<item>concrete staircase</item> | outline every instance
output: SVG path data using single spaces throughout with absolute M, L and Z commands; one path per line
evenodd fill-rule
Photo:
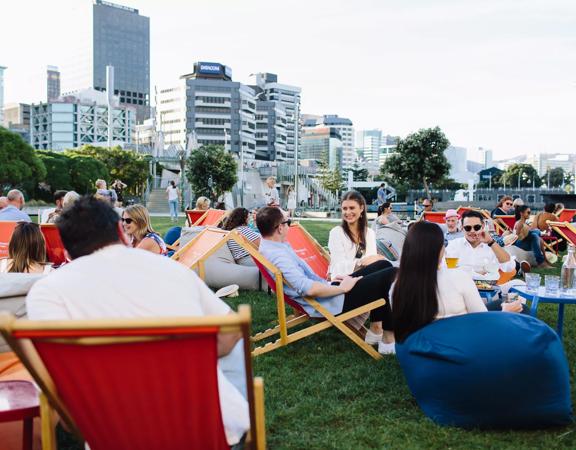
M 164 213 L 168 216 L 170 211 L 166 192 L 164 188 L 157 188 L 150 191 L 149 197 L 146 206 L 150 213 Z

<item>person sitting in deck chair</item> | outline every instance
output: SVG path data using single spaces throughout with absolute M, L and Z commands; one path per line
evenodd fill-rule
M 83 197 L 61 213 L 57 224 L 64 245 L 72 261 L 35 284 L 28 294 L 26 301 L 28 317 L 33 320 L 67 320 L 194 316 L 221 315 L 230 313 L 230 308 L 221 300 L 188 268 L 167 258 L 161 258 L 145 250 L 127 247 L 119 218 L 110 204 L 90 197 Z M 225 374 L 237 351 L 242 351 L 238 336 L 226 335 L 218 340 L 219 367 L 218 374 L 218 386 L 224 427 L 229 445 L 237 444 L 249 428 L 248 404 L 243 396 L 232 383 Z M 242 373 L 243 367 L 229 367 L 228 373 Z M 192 361 L 195 355 L 189 355 Z
M 386 305 L 372 310 L 370 314 L 371 325 L 365 340 L 370 343 L 378 343 L 378 351 L 382 354 L 391 354 L 395 352 L 391 318 L 391 311 L 388 301 L 388 294 L 397 269 L 391 267 L 384 269 L 367 266 L 349 275 L 340 277 L 332 284 L 315 274 L 308 264 L 298 257 L 290 245 L 286 241 L 290 222 L 278 207 L 266 207 L 259 211 L 256 219 L 258 228 L 262 236 L 260 252 L 282 272 L 284 278 L 289 285 L 284 286 L 285 293 L 301 305 L 310 316 L 317 317 L 317 312 L 302 298 L 306 296 L 313 297 L 332 314 L 338 315 L 382 298 L 386 299 Z

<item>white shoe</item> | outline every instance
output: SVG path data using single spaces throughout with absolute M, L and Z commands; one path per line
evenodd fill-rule
M 371 345 L 375 345 L 381 342 L 383 337 L 383 334 L 377 334 L 368 329 L 364 338 L 365 342 Z
M 239 286 L 235 284 L 233 284 L 224 287 L 215 292 L 215 295 L 220 298 L 225 297 L 237 297 L 238 295 Z
M 383 355 L 396 354 L 395 349 L 395 343 L 387 343 L 380 341 L 378 344 L 378 352 Z

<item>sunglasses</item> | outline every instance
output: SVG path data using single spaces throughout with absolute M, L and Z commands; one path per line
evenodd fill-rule
M 512 206 L 514 204 L 511 202 L 505 202 L 504 205 Z
M 473 231 L 471 230 L 473 229 L 475 231 L 479 231 L 482 229 L 482 225 L 478 224 L 472 226 L 471 225 L 467 225 L 462 228 L 467 232 Z
M 286 224 L 286 225 L 290 226 L 292 222 L 291 219 L 287 219 L 286 221 L 281 222 L 278 226 Z
M 123 223 L 130 224 L 135 220 L 131 218 L 121 218 L 121 220 Z

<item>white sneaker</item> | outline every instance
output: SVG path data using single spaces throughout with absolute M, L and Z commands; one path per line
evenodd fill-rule
M 383 334 L 377 334 L 368 329 L 364 338 L 365 342 L 371 345 L 375 345 L 381 342 L 383 337 Z
M 380 341 L 378 344 L 378 352 L 383 355 L 395 354 L 395 343 L 387 343 Z

